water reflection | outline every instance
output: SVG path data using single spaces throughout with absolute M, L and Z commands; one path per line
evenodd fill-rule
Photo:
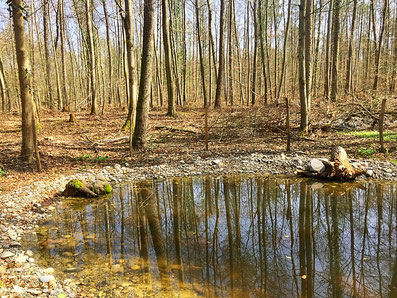
M 53 216 L 34 233 L 26 236 L 25 246 L 36 252 L 42 266 L 52 266 L 62 278 L 76 278 L 80 283 L 79 287 L 85 294 L 123 296 L 130 294 L 141 296 L 198 296 L 271 297 L 275 296 L 294 297 L 397 297 L 396 224 L 396 184 L 342 184 L 336 183 L 322 184 L 315 181 L 234 176 L 230 177 L 177 178 L 161 181 L 146 181 L 117 188 L 112 198 L 96 201 L 66 201 L 58 205 Z

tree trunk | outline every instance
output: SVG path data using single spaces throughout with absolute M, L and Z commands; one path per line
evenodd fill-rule
M 3 73 L 3 64 L 1 58 L 0 56 L 0 92 L 2 104 L 1 102 L 2 110 L 2 112 L 5 112 L 6 110 L 6 92 L 5 79 Z
M 375 73 L 374 77 L 373 90 L 377 90 L 379 77 L 379 68 L 380 58 L 382 46 L 384 32 L 385 24 L 386 14 L 388 10 L 388 0 L 384 0 L 384 5 L 382 13 L 382 21 L 380 30 L 378 43 L 376 47 L 375 48 Z M 376 37 L 375 33 L 375 25 L 374 28 L 374 34 Z M 373 12 L 373 16 L 375 14 L 374 10 Z M 376 38 L 375 37 L 375 40 L 376 42 Z
M 16 54 L 18 66 L 19 81 L 22 110 L 22 140 L 21 159 L 30 163 L 33 159 L 34 143 L 33 129 L 37 129 L 34 126 L 34 118 L 33 104 L 31 90 L 31 72 L 25 32 L 24 15 L 23 9 L 24 5 L 23 0 L 12 0 L 10 4 L 11 5 L 14 29 Z
M 329 59 L 330 51 L 330 45 L 331 27 L 332 21 L 333 1 L 335 0 L 330 0 L 329 5 L 328 13 L 327 32 L 326 41 L 325 48 L 326 46 L 325 52 L 326 50 L 325 59 L 325 64 L 324 85 L 324 94 L 326 99 L 329 100 L 330 96 L 329 88 L 330 86 L 329 82 L 330 80 L 330 57 Z
M 357 7 L 357 0 L 353 0 L 353 4 L 352 21 L 350 29 L 350 35 L 348 53 L 346 71 L 346 76 L 345 81 L 346 79 L 345 86 L 345 92 L 350 92 L 351 87 L 352 75 L 352 64 L 353 46 L 354 34 L 356 17 Z
M 132 5 L 131 0 L 125 0 L 125 9 L 126 13 L 123 20 L 124 21 L 125 37 L 126 48 L 127 66 L 127 71 L 128 75 L 127 86 L 129 97 L 129 108 L 127 117 L 124 127 L 124 129 L 129 122 L 129 128 L 132 133 L 135 128 L 136 111 L 137 79 L 137 69 L 134 52 L 134 47 L 133 36 L 134 32 L 133 21 Z
M 307 110 L 310 115 L 311 108 L 311 84 L 312 78 L 311 80 L 312 70 L 312 42 L 312 6 L 313 0 L 306 0 L 305 23 L 305 33 L 304 37 L 305 45 L 305 66 L 306 100 Z
M 264 104 L 268 104 L 268 91 L 267 78 L 266 71 L 265 52 L 265 48 L 263 35 L 264 33 L 263 27 L 262 12 L 263 7 L 262 6 L 262 0 L 259 0 L 259 12 L 258 14 L 260 22 L 259 23 L 259 28 L 260 32 L 259 33 L 260 43 L 261 57 L 262 65 L 262 69 L 264 80 Z
M 199 50 L 200 68 L 201 72 L 202 84 L 202 89 L 204 101 L 204 107 L 207 107 L 208 105 L 206 90 L 205 80 L 204 63 L 202 47 L 201 42 L 200 28 L 200 24 L 199 7 L 198 0 L 195 0 L 196 23 L 197 37 L 198 44 Z
M 306 79 L 305 69 L 306 71 L 305 64 L 304 50 L 305 40 L 305 14 L 306 0 L 300 0 L 299 11 L 299 37 L 298 50 L 299 72 L 299 80 L 300 102 L 300 129 L 303 133 L 308 131 L 308 112 L 306 88 L 306 84 L 305 77 Z
M 220 17 L 219 50 L 219 66 L 218 71 L 217 84 L 215 100 L 215 108 L 221 108 L 222 106 L 222 101 L 221 96 L 223 95 L 224 91 L 224 84 L 225 76 L 224 78 L 225 59 L 224 50 L 225 52 L 224 37 L 224 29 L 225 7 L 225 0 L 220 0 Z
M 174 86 L 172 74 L 172 58 L 170 37 L 169 22 L 169 9 L 168 0 L 162 0 L 163 25 L 163 41 L 165 56 L 165 65 L 167 81 L 168 103 L 168 107 L 167 116 L 175 116 L 176 111 L 175 102 Z
M 45 54 L 46 74 L 45 72 L 46 80 L 47 95 L 48 97 L 50 110 L 54 108 L 54 104 L 53 93 L 51 83 L 51 70 L 49 46 L 49 40 L 48 36 L 49 32 L 48 27 L 48 0 L 43 0 L 43 20 L 44 48 Z
M 108 94 L 108 103 L 111 104 L 113 103 L 113 79 L 112 72 L 113 74 L 112 67 L 112 59 L 110 42 L 110 38 L 109 21 L 108 12 L 105 0 L 102 0 L 102 3 L 104 12 L 106 28 L 106 38 L 108 57 L 108 89 L 109 87 Z
M 85 3 L 86 14 L 87 24 L 87 35 L 88 41 L 87 39 L 89 54 L 89 67 L 90 84 L 91 110 L 90 115 L 96 115 L 97 113 L 96 87 L 96 83 L 95 62 L 95 53 L 93 37 L 93 31 L 92 26 L 93 28 L 92 10 L 90 6 L 91 4 L 91 0 L 86 0 Z
M 281 90 L 284 78 L 285 69 L 286 61 L 286 52 L 288 36 L 290 20 L 291 10 L 291 0 L 288 0 L 287 17 L 286 25 L 284 34 L 283 53 L 282 60 L 281 71 L 278 88 L 276 95 L 276 100 L 278 103 L 280 96 Z
M 257 11 L 257 0 L 254 0 L 253 16 L 254 30 L 254 50 L 253 61 L 252 74 L 251 95 L 251 104 L 254 105 L 256 104 L 256 83 L 257 71 L 256 73 L 257 65 L 257 56 L 258 40 Z
M 333 15 L 332 50 L 332 60 L 331 83 L 331 100 L 336 101 L 338 93 L 338 58 L 339 46 L 340 16 L 340 12 L 341 0 L 335 0 L 334 5 L 333 11 Z
M 136 150 L 146 147 L 146 138 L 148 119 L 150 96 L 150 89 L 152 72 L 153 52 L 154 44 L 153 46 L 154 23 L 154 0 L 144 0 L 144 16 L 143 39 L 143 46 L 141 64 L 141 71 L 139 93 L 137 105 L 136 126 L 133 139 L 133 148 Z
M 67 89 L 67 81 L 66 83 L 67 78 L 66 71 L 65 50 L 65 31 L 66 33 L 65 25 L 64 4 L 64 0 L 59 0 L 59 6 L 58 4 L 59 14 L 59 29 L 61 45 L 61 55 L 62 83 L 62 89 L 63 99 L 62 97 L 63 107 L 66 108 L 70 106 L 69 101 Z

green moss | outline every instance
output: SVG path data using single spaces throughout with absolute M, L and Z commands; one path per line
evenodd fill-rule
M 84 185 L 81 181 L 77 179 L 73 179 L 70 183 L 72 187 L 76 188 L 74 189 L 79 189 L 83 187 L 84 187 Z
M 112 188 L 110 184 L 106 184 L 105 188 L 104 189 L 105 193 L 109 194 L 110 193 L 112 192 Z
M 355 136 L 356 137 L 370 139 L 378 139 L 379 137 L 379 132 L 377 131 L 355 131 L 351 132 L 344 132 L 340 134 Z M 396 133 L 391 131 L 386 131 L 388 132 L 384 132 L 383 137 L 384 135 L 384 141 L 392 141 L 397 139 L 397 135 Z

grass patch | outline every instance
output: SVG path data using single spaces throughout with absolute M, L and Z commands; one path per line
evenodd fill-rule
M 107 161 L 109 158 L 109 156 L 97 156 L 94 158 L 89 154 L 84 154 L 75 158 L 76 161 L 80 161 L 96 163 L 102 163 L 107 162 Z
M 5 171 L 1 168 L 0 169 L 0 178 L 3 177 L 7 175 L 7 172 Z
M 374 148 L 370 148 L 362 147 L 358 149 L 358 152 L 360 155 L 368 157 L 373 155 L 378 151 Z
M 361 138 L 372 139 L 379 139 L 379 132 L 377 131 L 354 131 L 352 132 L 342 132 L 341 134 L 353 136 Z M 397 133 L 393 132 L 384 132 L 383 135 L 384 137 L 384 141 L 388 141 L 397 140 Z

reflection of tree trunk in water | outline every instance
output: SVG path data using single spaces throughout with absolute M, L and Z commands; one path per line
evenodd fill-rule
M 380 255 L 381 235 L 381 227 L 383 220 L 383 211 L 382 194 L 382 190 L 380 185 L 376 185 L 376 193 L 378 218 L 377 219 L 377 243 L 376 256 L 376 260 L 379 278 L 379 292 L 381 298 L 382 296 L 382 272 L 380 266 Z
M 113 289 L 112 285 L 113 281 L 112 262 L 112 257 L 111 238 L 110 231 L 109 212 L 109 200 L 106 200 L 105 205 L 105 228 L 106 238 L 107 254 L 109 273 L 109 285 L 111 289 L 111 293 L 113 294 Z
M 183 267 L 181 247 L 181 237 L 180 232 L 181 234 L 180 221 L 180 210 L 181 194 L 180 190 L 182 185 L 182 179 L 173 179 L 173 220 L 174 236 L 176 255 L 176 260 L 178 267 L 178 273 L 179 281 L 182 282 L 184 281 L 183 272 Z
M 208 203 L 210 195 L 210 188 L 209 181 L 207 178 L 205 181 L 205 205 L 205 239 L 206 259 L 206 279 L 207 287 L 209 287 L 210 281 L 210 275 L 209 268 L 210 264 L 209 257 L 209 234 L 208 215 Z M 207 295 L 211 294 L 208 291 Z
M 240 181 L 233 177 L 231 183 L 232 202 L 231 207 L 234 212 L 235 232 L 235 238 L 234 245 L 236 248 L 236 257 L 235 259 L 239 268 L 243 267 L 242 261 L 241 244 L 240 218 Z M 234 271 L 234 276 L 238 281 L 239 285 L 244 294 L 244 283 L 242 280 L 242 274 L 240 274 L 240 271 Z M 230 221 L 233 222 L 233 220 Z
M 109 202 L 108 199 L 105 203 L 104 209 L 105 211 L 105 225 L 106 241 L 107 251 L 107 255 L 109 266 L 110 271 L 111 271 L 112 261 L 112 257 L 111 238 L 110 232 L 109 215 Z
M 299 210 L 299 229 L 298 233 L 299 239 L 299 253 L 300 275 L 302 277 L 308 275 L 307 268 L 305 253 L 306 248 L 305 237 L 305 224 L 306 210 L 305 212 L 306 204 L 306 185 L 303 183 L 301 183 L 300 186 Z M 307 285 L 308 281 L 307 278 L 301 278 L 301 297 L 307 297 Z
M 263 238 L 262 236 L 263 246 L 263 251 L 264 273 L 264 296 L 267 296 L 268 274 L 268 263 L 267 246 L 266 223 L 266 204 L 268 203 L 269 199 L 269 191 L 268 186 L 269 182 L 268 180 L 264 180 L 263 189 L 263 193 L 262 214 L 262 230 Z
M 218 256 L 217 252 L 218 252 L 217 248 L 218 238 L 218 234 L 219 214 L 219 204 L 218 206 L 219 198 L 219 179 L 216 179 L 214 184 L 215 194 L 215 202 L 216 214 L 215 225 L 213 233 L 213 252 L 212 256 L 214 280 L 214 285 L 218 284 L 217 283 L 217 267 L 216 267 L 218 260 Z M 222 280 L 220 272 L 219 273 L 219 280 L 220 286 L 222 289 Z
M 312 196 L 311 189 L 306 187 L 306 192 L 305 196 L 306 200 L 306 204 L 305 231 L 305 249 L 307 264 L 307 297 L 313 297 L 314 282 L 313 251 L 313 225 L 312 221 L 313 211 L 313 201 Z
M 231 296 L 233 296 L 234 284 L 234 271 L 233 244 L 233 235 L 231 219 L 230 202 L 229 192 L 230 187 L 229 182 L 227 177 L 224 177 L 223 181 L 224 191 L 225 206 L 228 235 L 229 254 L 229 258 L 230 280 L 230 286 Z
M 167 261 L 164 243 L 163 235 L 162 235 L 160 222 L 156 210 L 155 202 L 151 182 L 145 181 L 140 183 L 140 192 L 141 198 L 144 208 L 146 217 L 148 221 L 152 238 L 154 248 L 157 260 L 158 268 L 162 276 L 162 281 L 167 282 Z
M 362 286 L 364 291 L 363 296 L 365 297 L 367 296 L 365 283 L 364 268 L 365 249 L 366 247 L 366 240 L 368 232 L 368 219 L 369 199 L 369 189 L 366 190 L 365 199 L 365 206 L 364 225 L 364 230 L 362 244 L 362 250 L 360 266 L 360 283 Z
M 397 297 L 397 258 L 396 258 L 394 263 L 392 276 L 391 283 L 389 287 L 389 291 L 388 296 L 390 298 Z M 397 256 L 397 252 L 396 250 L 396 254 Z
M 333 297 L 342 297 L 343 292 L 342 287 L 342 282 L 341 278 L 342 272 L 341 273 L 340 263 L 341 259 L 339 251 L 339 225 L 337 205 L 338 197 L 336 196 L 331 196 L 331 207 L 332 229 L 332 242 L 331 244 L 334 256 L 333 257 L 334 261 L 331 265 L 331 277 L 333 289 Z
M 120 247 L 120 251 L 121 259 L 124 260 L 124 234 L 125 218 L 124 214 L 125 210 L 124 205 L 124 199 L 122 187 L 120 187 L 120 192 L 119 197 L 120 195 L 121 213 L 121 228 Z
M 138 201 L 137 205 L 138 205 L 137 211 L 139 232 L 140 240 L 140 247 L 139 249 L 140 257 L 143 263 L 143 266 L 144 272 L 149 272 L 149 250 L 148 237 L 146 227 L 146 218 L 144 210 L 144 205 L 148 202 L 145 202 L 141 193 L 137 193 L 136 196 Z M 143 185 L 139 185 L 139 187 L 143 187 Z
M 350 191 L 349 193 L 349 198 L 348 196 L 349 206 L 349 210 L 350 230 L 350 240 L 351 248 L 350 246 L 351 252 L 351 260 L 352 268 L 353 288 L 353 297 L 357 297 L 356 277 L 355 258 L 355 248 L 354 250 L 355 245 L 354 228 L 353 207 L 352 203 L 353 199 L 352 193 Z
M 296 273 L 296 269 L 294 253 L 294 234 L 292 218 L 291 197 L 291 191 L 290 182 L 291 181 L 287 180 L 285 185 L 287 198 L 287 205 L 288 203 L 287 210 L 287 219 L 289 223 L 290 233 L 290 244 L 291 242 L 290 249 L 290 253 L 292 266 L 293 278 L 295 284 L 296 290 L 296 296 L 299 297 L 299 290 L 297 278 Z
M 259 255 L 260 285 L 260 293 L 261 295 L 265 295 L 263 289 L 263 282 L 264 278 L 263 273 L 263 265 L 262 240 L 263 234 L 261 226 L 262 215 L 260 206 L 262 205 L 262 200 L 261 200 L 263 195 L 262 192 L 262 183 L 260 179 L 256 179 L 256 186 L 257 190 L 256 193 L 257 197 L 256 206 L 257 219 L 258 239 Z

